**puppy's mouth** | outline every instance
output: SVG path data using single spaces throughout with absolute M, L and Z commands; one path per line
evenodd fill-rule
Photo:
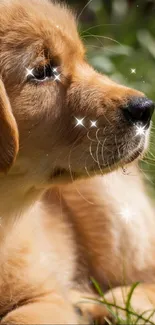
M 118 155 L 114 156 L 112 160 L 107 159 L 107 163 L 103 164 L 103 163 L 104 162 L 99 159 L 98 163 L 93 164 L 87 168 L 88 173 L 86 173 L 86 169 L 81 167 L 80 169 L 76 168 L 71 170 L 69 168 L 57 167 L 54 169 L 50 176 L 50 182 L 53 181 L 58 184 L 65 183 L 73 182 L 75 180 L 82 178 L 88 178 L 88 176 L 101 175 L 106 174 L 113 170 L 123 167 L 131 163 L 139 158 L 143 155 L 147 148 L 148 141 L 147 140 L 148 136 L 144 135 L 140 136 L 140 137 L 139 141 L 136 146 L 132 146 L 132 149 L 129 149 L 125 152 L 124 152 L 119 158 Z
M 103 175 L 108 173 L 112 171 L 120 168 L 125 167 L 131 163 L 136 160 L 140 160 L 144 155 L 148 146 L 148 137 L 149 133 L 146 135 L 142 135 L 136 145 L 131 144 L 124 152 L 118 151 L 117 153 L 115 149 L 115 154 L 109 159 L 108 154 L 107 156 L 107 160 L 104 161 L 104 165 L 102 160 L 101 164 L 99 159 L 98 162 L 99 163 L 96 163 L 90 171 L 90 174 L 92 174 L 91 172 L 95 171 L 95 174 L 100 174 L 102 173 Z
M 143 155 L 144 157 L 145 152 L 147 148 L 147 145 L 145 145 L 145 141 L 143 139 L 143 141 L 139 147 L 128 155 L 124 160 L 125 164 L 129 164 L 134 161 L 141 158 Z
M 111 170 L 112 169 L 116 169 L 120 167 L 123 167 L 130 164 L 131 163 L 137 160 L 140 160 L 145 154 L 146 150 L 148 146 L 148 142 L 145 136 L 142 136 L 142 137 L 139 143 L 135 148 L 129 149 L 129 151 L 124 154 L 126 155 L 122 155 L 121 159 L 119 161 L 119 159 L 113 162 L 115 163 L 111 165 L 113 166 L 109 166 Z

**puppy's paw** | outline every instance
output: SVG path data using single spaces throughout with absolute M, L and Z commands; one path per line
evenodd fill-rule
M 85 323 L 83 324 L 94 324 L 98 325 L 109 324 L 115 324 L 115 320 L 112 315 L 103 303 L 99 298 L 99 297 L 89 293 L 85 293 L 77 291 L 71 291 L 70 294 L 70 298 L 75 309 L 77 313 L 81 316 Z
M 98 302 L 91 303 L 88 301 L 89 302 L 81 303 L 80 303 L 75 307 L 77 312 L 80 314 L 85 323 L 83 324 L 91 324 L 102 325 L 111 324 L 115 324 L 115 320 L 111 313 L 108 310 L 102 303 Z

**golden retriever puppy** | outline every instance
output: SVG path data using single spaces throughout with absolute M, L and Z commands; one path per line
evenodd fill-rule
M 147 147 L 150 121 L 154 110 L 153 102 L 137 91 L 117 84 L 107 77 L 96 72 L 86 61 L 84 48 L 79 38 L 74 17 L 67 7 L 44 0 L 0 0 L 0 173 L 0 298 L 0 309 L 1 323 L 12 324 L 71 324 L 88 323 L 87 317 L 82 319 L 75 308 L 84 295 L 93 295 L 89 276 L 94 276 L 103 288 L 108 288 L 108 283 L 123 285 L 122 270 L 124 260 L 127 284 L 137 279 L 154 281 L 154 265 L 152 248 L 154 244 L 153 228 L 154 224 L 153 213 L 137 178 L 127 177 L 117 174 L 116 185 L 111 179 L 109 189 L 104 183 L 108 176 L 73 185 L 62 190 L 62 196 L 58 195 L 61 188 L 45 194 L 45 190 L 58 183 L 71 180 L 70 174 L 74 179 L 109 172 L 134 161 Z M 119 199 L 127 194 L 137 210 L 133 225 L 126 225 L 120 216 Z M 105 308 L 91 304 L 83 304 L 84 314 L 91 312 L 93 318 L 103 318 L 108 313 Z M 74 186 L 80 186 L 78 196 Z M 142 201 L 140 207 L 138 201 Z

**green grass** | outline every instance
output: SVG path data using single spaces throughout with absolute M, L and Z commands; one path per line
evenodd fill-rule
M 108 302 L 102 290 L 97 282 L 93 279 L 92 280 L 94 286 L 100 297 L 100 299 L 95 299 L 85 298 L 92 301 L 95 303 L 103 304 L 108 310 L 109 311 L 109 315 L 111 315 L 114 322 L 110 321 L 111 317 L 107 318 L 105 318 L 108 324 L 111 325 L 114 323 L 119 325 L 120 324 L 129 324 L 133 325 L 140 324 L 154 325 L 155 324 L 152 320 L 152 316 L 153 317 L 155 313 L 155 309 L 146 310 L 141 313 L 140 314 L 135 311 L 132 305 L 132 297 L 134 293 L 135 290 L 139 284 L 138 282 L 133 284 L 128 294 L 126 300 L 124 297 L 124 307 L 120 306 L 116 303 L 116 301 L 114 293 L 113 294 L 113 303 Z M 123 296 L 123 292 L 122 290 L 122 294 Z M 94 324 L 97 325 L 97 323 Z

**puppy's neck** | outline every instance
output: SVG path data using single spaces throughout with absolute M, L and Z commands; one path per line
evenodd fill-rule
M 20 173 L 14 170 L 13 171 L 7 175 L 0 175 L 0 225 L 1 223 L 6 223 L 11 219 L 16 219 L 22 215 L 27 210 L 33 205 L 34 205 L 43 192 L 45 188 L 36 188 L 34 179 L 31 178 L 33 177 L 28 176 L 27 173 Z

